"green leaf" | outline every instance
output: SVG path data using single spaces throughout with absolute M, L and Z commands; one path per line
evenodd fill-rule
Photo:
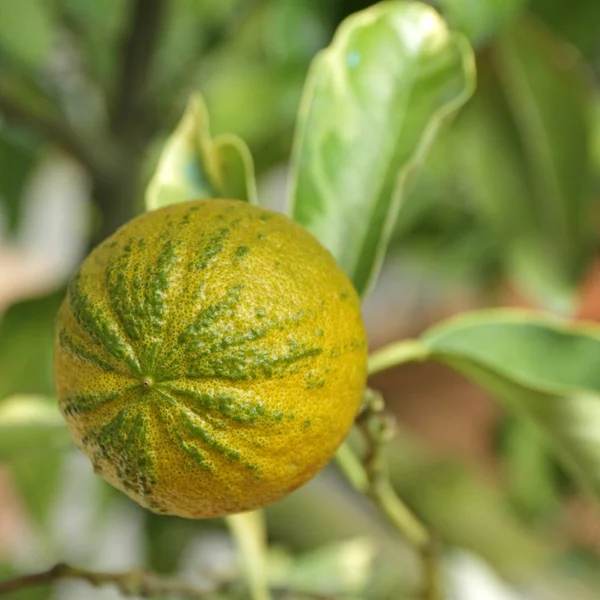
M 50 54 L 54 38 L 54 16 L 51 11 L 49 3 L 42 0 L 1 0 L 0 5 L 0 51 L 4 51 L 10 58 L 34 70 L 40 67 Z
M 340 598 L 379 597 L 371 596 L 373 589 L 370 581 L 373 576 L 375 558 L 378 550 L 375 540 L 364 537 L 355 537 L 323 545 L 312 551 L 294 556 L 284 555 L 279 547 L 269 552 L 269 579 L 272 587 L 283 588 L 311 595 L 326 595 Z M 371 594 L 366 594 L 367 588 Z
M 146 558 L 149 569 L 161 573 L 172 573 L 176 571 L 187 551 L 192 540 L 199 535 L 201 535 L 202 529 L 210 521 L 202 520 L 193 520 L 156 514 L 144 510 L 144 533 L 146 541 Z
M 533 522 L 543 522 L 555 517 L 560 508 L 560 495 L 557 466 L 545 440 L 538 428 L 527 420 L 509 416 L 503 425 L 501 448 L 505 478 L 512 502 L 522 516 Z
M 592 86 L 578 53 L 551 37 L 547 31 L 529 22 L 523 22 L 502 37 L 489 55 L 480 57 L 478 90 L 457 119 L 453 131 L 455 152 L 450 160 L 456 187 L 463 190 L 465 197 L 498 249 L 504 269 L 520 290 L 541 306 L 566 315 L 573 310 L 575 295 L 582 273 L 591 255 L 592 191 L 591 160 L 591 106 Z
M 200 95 L 195 95 L 190 100 L 182 119 L 174 132 L 167 141 L 160 157 L 157 169 L 148 187 L 146 195 L 146 209 L 151 210 L 175 203 L 204 198 L 231 198 L 257 203 L 256 188 L 252 158 L 249 150 L 241 139 L 231 134 L 225 134 L 211 139 L 207 110 Z
M 487 42 L 496 34 L 510 24 L 525 7 L 527 0 L 437 0 L 436 4 L 438 5 L 442 13 L 447 19 L 450 25 L 464 33 L 475 46 L 479 46 Z
M 8 397 L 0 402 L 0 461 L 24 460 L 36 454 L 52 451 L 56 448 L 64 449 L 69 443 L 70 437 L 64 421 L 55 402 L 43 396 L 27 395 L 21 395 Z
M 39 146 L 33 141 L 25 138 L 7 127 L 0 127 L 0 203 L 6 211 L 9 230 L 16 230 L 20 221 L 23 191 L 39 155 Z
M 592 194 L 590 144 L 592 83 L 578 54 L 554 39 L 543 29 L 524 23 L 502 39 L 497 55 L 497 70 L 520 138 L 525 167 L 529 176 L 531 197 L 528 202 L 528 215 L 523 227 L 519 256 L 513 258 L 514 268 L 523 285 L 535 280 L 538 269 L 554 266 L 556 280 L 575 286 L 591 253 L 591 211 L 594 198 Z M 540 260 L 528 265 L 526 258 L 531 248 L 525 239 L 529 236 L 534 240 L 541 237 L 537 250 Z M 537 294 L 541 295 L 545 292 L 542 286 Z M 529 286 L 536 292 L 534 285 Z
M 475 552 L 491 563 L 501 574 L 510 578 L 519 578 L 555 564 L 559 549 L 558 544 L 536 533 L 519 519 L 502 489 L 480 473 L 460 462 L 456 457 L 436 454 L 411 437 L 410 432 L 402 430 L 390 443 L 387 454 L 391 480 L 399 494 L 436 533 L 449 544 Z
M 310 231 L 329 249 L 349 275 L 360 293 L 365 294 L 377 275 L 410 177 L 421 162 L 442 120 L 462 105 L 472 93 L 474 82 L 474 63 L 468 42 L 459 34 L 450 33 L 445 23 L 433 9 L 423 4 L 408 2 L 384 2 L 351 16 L 342 23 L 331 45 L 316 57 L 311 67 L 302 101 L 292 164 L 289 213 Z
M 533 422 L 557 452 L 564 465 L 587 490 L 600 499 L 600 355 L 600 327 L 593 325 L 571 325 L 558 319 L 531 312 L 506 310 L 476 312 L 455 318 L 426 332 L 419 341 L 401 342 L 374 353 L 370 360 L 371 373 L 410 360 L 435 360 L 450 366 L 489 391 L 509 408 Z
M 579 0 L 575 2 L 568 0 L 530 0 L 529 5 L 530 10 L 548 26 L 559 35 L 578 47 L 579 50 L 587 56 L 592 57 L 597 54 L 600 49 L 599 29 L 600 15 L 600 4 L 595 0 Z
M 106 89 L 112 89 L 121 56 L 121 41 L 128 18 L 130 10 L 129 4 L 120 0 L 95 0 L 91 2 L 87 0 L 61 0 L 62 23 L 68 28 L 68 32 L 72 42 L 76 45 L 84 61 L 86 73 Z
M 12 396 L 0 402 L 0 462 L 7 462 L 14 480 L 23 502 L 30 514 L 40 526 L 46 525 L 46 520 L 56 493 L 65 450 L 71 445 L 69 432 L 54 400 L 43 396 Z
M 0 323 L 0 399 L 15 394 L 41 394 L 49 396 L 54 393 L 53 366 L 53 355 L 55 318 L 64 293 L 60 292 L 49 296 L 19 303 L 13 306 L 4 314 Z

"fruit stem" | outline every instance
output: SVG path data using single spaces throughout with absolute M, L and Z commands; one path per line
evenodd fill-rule
M 395 433 L 395 421 L 385 410 L 383 399 L 379 393 L 372 390 L 366 389 L 364 407 L 356 422 L 367 443 L 367 449 L 362 461 L 356 455 L 346 441 L 339 450 L 336 456 L 338 466 L 349 481 L 356 489 L 369 496 L 387 518 L 406 539 L 409 544 L 419 553 L 422 563 L 424 589 L 421 596 L 422 600 L 440 600 L 442 596 L 439 580 L 436 541 L 426 527 L 400 498 L 395 491 L 390 481 L 384 451 L 387 443 Z
M 267 549 L 266 534 L 266 527 L 262 511 L 258 510 L 244 513 L 230 515 L 225 518 L 230 531 L 236 541 L 241 558 L 243 567 L 246 572 L 246 578 L 249 583 L 252 600 L 271 600 L 268 582 L 266 560 Z

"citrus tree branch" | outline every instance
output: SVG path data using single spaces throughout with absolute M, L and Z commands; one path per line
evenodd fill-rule
M 415 550 L 419 551 L 422 561 L 424 587 L 422 595 L 423 600 L 441 600 L 441 595 L 436 556 L 435 540 L 425 526 L 397 495 L 390 481 L 385 456 L 385 447 L 395 433 L 395 420 L 386 412 L 383 399 L 378 392 L 366 389 L 364 409 L 357 419 L 356 424 L 364 436 L 367 446 L 366 452 L 362 460 L 357 457 L 346 442 L 336 455 L 337 464 L 346 477 L 354 487 L 369 497 Z
M 132 125 L 140 123 L 140 116 L 144 116 L 144 101 L 146 86 L 159 36 L 163 17 L 167 4 L 165 0 L 132 0 L 132 7 L 128 31 L 125 36 L 122 49 L 122 57 L 119 77 L 117 83 L 112 119 L 113 129 L 118 132 L 124 129 L 131 131 Z
M 16 591 L 44 585 L 49 585 L 61 580 L 76 579 L 86 581 L 93 586 L 114 585 L 124 597 L 132 596 L 145 598 L 160 597 L 178 598 L 196 600 L 216 600 L 223 597 L 223 592 L 228 585 L 225 581 L 221 588 L 205 589 L 195 588 L 182 581 L 161 577 L 151 572 L 140 571 L 114 572 L 97 572 L 79 568 L 63 563 L 58 563 L 50 569 L 37 573 L 17 577 L 0 583 L 0 597 Z M 316 594 L 299 591 L 294 593 L 294 598 L 301 600 L 332 600 L 338 596 L 327 594 Z M 284 596 L 290 592 L 287 588 L 276 588 L 276 592 Z
M 59 563 L 46 571 L 14 578 L 0 583 L 0 596 L 22 589 L 47 584 L 66 579 L 82 579 L 95 586 L 110 584 L 115 585 L 124 596 L 139 596 L 146 597 L 170 595 L 179 597 L 203 600 L 216 597 L 212 590 L 206 591 L 191 587 L 180 581 L 161 578 L 152 573 L 140 571 L 134 571 L 118 573 L 106 572 L 95 572 L 82 569 L 63 563 Z

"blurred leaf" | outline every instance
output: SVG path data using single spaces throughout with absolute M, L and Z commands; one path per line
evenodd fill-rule
M 494 46 L 478 55 L 478 85 L 475 94 L 450 125 L 438 136 L 401 211 L 394 235 L 394 244 L 398 252 L 432 256 L 427 268 L 451 276 L 458 274 L 453 257 L 462 260 L 462 272 L 481 281 L 499 273 L 511 279 L 529 300 L 560 313 L 572 312 L 581 275 L 591 257 L 593 217 L 592 140 L 595 133 L 592 117 L 592 100 L 596 95 L 584 64 L 573 49 L 551 37 L 545 30 L 526 21 L 515 27 Z M 508 46 L 510 59 L 504 58 Z
M 504 244 L 492 236 L 479 215 L 475 213 L 467 198 L 464 181 L 466 165 L 459 165 L 458 155 L 463 151 L 468 154 L 468 149 L 462 149 L 462 141 L 455 121 L 441 130 L 423 164 L 410 191 L 402 203 L 398 220 L 393 231 L 388 252 L 390 261 L 397 259 L 410 264 L 436 282 L 444 281 L 452 284 L 473 286 L 473 281 L 483 285 L 497 280 Z M 462 109 L 461 113 L 470 109 L 471 101 Z
M 0 51 L 4 51 L 10 58 L 34 70 L 40 67 L 50 54 L 54 37 L 54 16 L 51 11 L 51 3 L 40 0 L 1 0 L 0 5 Z
M 25 185 L 32 170 L 37 161 L 39 151 L 36 144 L 18 135 L 7 127 L 0 127 L 0 202 L 6 211 L 9 229 L 13 230 L 18 226 L 21 212 L 22 196 Z
M 0 323 L 0 399 L 13 394 L 39 394 L 50 396 L 54 394 L 53 367 L 54 325 L 57 311 L 63 296 L 62 292 L 45 297 L 20 303 L 11 307 L 4 315 Z
M 460 463 L 456 458 L 436 455 L 419 444 L 406 432 L 400 432 L 389 445 L 387 454 L 392 482 L 400 495 L 434 531 L 450 544 L 476 552 L 507 577 L 518 578 L 549 566 L 558 554 L 559 548 L 543 537 L 535 534 L 521 522 L 508 501 L 503 491 L 489 480 Z
M 521 139 L 526 168 L 531 179 L 532 203 L 527 230 L 522 236 L 543 236 L 544 263 L 551 265 L 555 264 L 565 283 L 576 283 L 590 252 L 591 181 L 590 166 L 590 102 L 592 87 L 579 56 L 573 51 L 557 42 L 540 29 L 523 24 L 502 40 L 497 55 L 498 72 Z M 514 267 L 525 286 L 541 266 L 539 262 L 521 267 L 520 263 L 525 262 L 528 248 L 523 248 Z
M 555 32 L 576 46 L 583 53 L 587 56 L 592 56 L 600 51 L 600 3 L 595 0 L 578 0 L 574 3 L 570 0 L 529 0 L 530 10 Z
M 592 325 L 570 325 L 562 321 L 532 312 L 509 310 L 475 312 L 455 318 L 429 330 L 420 339 L 397 343 L 376 352 L 370 358 L 371 373 L 408 361 L 432 359 L 448 365 L 480 385 L 506 404 L 509 409 L 530 419 L 554 447 L 565 466 L 584 488 L 600 499 L 600 353 L 600 328 Z
M 239 135 L 250 144 L 253 149 L 259 147 L 264 152 L 272 152 L 268 141 L 283 136 L 291 138 L 299 100 L 305 76 L 305 69 L 296 67 L 278 67 L 232 53 L 213 61 L 211 77 L 203 87 L 203 92 L 210 110 L 211 120 L 216 133 L 230 131 Z M 278 163 L 286 159 L 290 149 L 287 144 L 284 148 L 278 148 Z M 252 110 L 240 111 L 240 102 L 247 106 L 251 106 Z
M 289 212 L 327 247 L 350 276 L 359 292 L 365 294 L 377 275 L 410 176 L 421 161 L 442 119 L 463 104 L 472 92 L 474 81 L 472 53 L 465 39 L 448 31 L 445 24 L 434 10 L 420 3 L 385 2 L 351 16 L 340 27 L 331 46 L 316 57 L 310 70 L 301 107 L 291 177 Z
M 374 558 L 377 553 L 377 544 L 375 539 L 365 537 L 348 539 L 324 545 L 313 551 L 292 557 L 277 550 L 269 550 L 269 579 L 271 586 L 316 595 L 333 595 L 337 598 L 364 598 L 366 589 L 372 576 Z
M 510 496 L 514 505 L 524 517 L 533 522 L 542 522 L 556 515 L 560 507 L 560 492 L 558 488 L 558 474 L 554 459 L 543 436 L 535 425 L 524 419 L 510 417 L 503 427 L 501 449 L 505 478 Z
M 151 210 L 179 202 L 205 198 L 227 198 L 245 200 L 253 203 L 257 202 L 252 158 L 249 150 L 242 140 L 230 134 L 220 136 L 214 139 L 210 136 L 207 111 L 202 98 L 198 95 L 191 98 L 185 113 L 177 128 L 167 141 L 161 155 L 157 169 L 148 187 L 146 195 L 146 208 Z
M 442 13 L 447 19 L 450 25 L 467 35 L 473 45 L 479 46 L 490 40 L 489 39 L 508 26 L 525 7 L 527 0 L 436 0 L 435 4 L 439 7 Z
M 305 0 L 301 2 L 294 0 L 279 0 L 268 5 L 268 11 L 263 35 L 265 51 L 279 62 L 284 64 L 308 62 L 318 50 L 327 45 L 329 34 L 325 23 L 321 16 L 322 9 L 320 0 Z
M 592 159 L 594 167 L 594 174 L 597 181 L 600 170 L 600 96 L 597 96 L 594 100 L 592 112 L 592 130 L 591 135 Z
M 80 59 L 83 64 L 84 70 L 91 74 L 96 81 L 108 88 L 114 84 L 115 69 L 118 63 L 121 51 L 120 39 L 129 13 L 129 3 L 121 0 L 95 0 L 91 2 L 87 0 L 59 0 L 62 23 L 68 30 L 76 47 L 81 53 Z
M 592 201 L 590 141 L 591 118 L 590 101 L 592 89 L 577 53 L 554 40 L 544 31 L 527 23 L 523 23 L 501 38 L 489 57 L 482 55 L 479 65 L 479 83 L 477 92 L 456 121 L 454 134 L 455 156 L 451 159 L 455 176 L 501 251 L 505 267 L 520 289 L 540 304 L 558 312 L 567 313 L 572 310 L 576 288 L 591 251 L 591 215 Z
M 177 88 L 171 87 L 177 82 L 185 82 L 188 86 L 193 83 L 194 76 L 198 69 L 206 70 L 206 62 L 210 60 L 212 52 L 227 49 L 236 41 L 232 34 L 235 30 L 234 23 L 239 18 L 243 18 L 244 11 L 257 10 L 252 0 L 205 0 L 201 2 L 194 0 L 174 0 L 166 4 L 160 42 L 160 52 L 154 57 L 152 69 L 152 79 L 159 88 L 172 96 L 174 91 L 179 92 Z
M 64 448 L 69 445 L 70 437 L 64 421 L 55 402 L 47 397 L 22 395 L 6 398 L 0 402 L 0 461 L 11 461 L 17 459 L 25 459 L 39 453 L 52 452 L 54 448 Z
M 59 4 L 62 10 L 78 21 L 86 30 L 95 31 L 101 35 L 113 37 L 121 33 L 126 22 L 128 11 L 127 3 L 122 2 L 122 0 L 96 0 L 92 3 L 87 0 L 59 0 Z
M 28 513 L 34 520 L 37 526 L 38 533 L 42 533 L 48 525 L 48 518 L 59 489 L 61 469 L 65 455 L 65 446 L 56 446 L 45 449 L 38 447 L 39 451 L 24 458 L 15 460 L 11 464 L 11 474 L 16 484 L 16 488 Z
M 0 402 L 0 461 L 8 462 L 16 487 L 29 513 L 36 521 L 38 525 L 44 525 L 58 486 L 59 474 L 65 450 L 70 446 L 70 436 L 64 421 L 53 399 L 39 396 L 13 396 Z
M 448 364 L 476 381 L 506 402 L 509 407 L 530 417 L 542 430 L 559 451 L 568 468 L 596 494 L 600 494 L 600 447 L 596 432 L 600 432 L 600 380 L 597 367 L 600 360 L 600 329 L 593 327 L 571 328 L 558 321 L 533 314 L 510 311 L 500 311 L 493 313 L 473 314 L 460 318 L 426 333 L 422 341 L 431 356 Z
M 181 518 L 156 514 L 144 510 L 145 531 L 147 558 L 148 567 L 154 571 L 161 573 L 175 573 L 180 564 L 181 557 L 188 549 L 189 543 L 198 533 L 207 521 L 192 521 Z M 110 486 L 103 486 L 103 490 L 115 490 Z

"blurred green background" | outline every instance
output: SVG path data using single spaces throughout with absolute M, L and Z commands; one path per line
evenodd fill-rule
M 192 522 L 148 514 L 103 483 L 70 445 L 53 402 L 52 359 L 54 317 L 67 280 L 89 249 L 142 209 L 144 191 L 164 142 L 179 119 L 191 92 L 202 92 L 209 110 L 213 133 L 232 132 L 246 140 L 254 157 L 262 202 L 276 209 L 283 206 L 288 165 L 299 100 L 310 61 L 328 43 L 342 18 L 372 3 L 355 0 L 0 0 L 0 578 L 67 560 L 95 569 L 149 568 L 162 573 L 179 573 L 200 585 L 228 581 L 230 598 L 247 597 L 233 544 L 221 521 Z M 477 53 L 478 86 L 474 96 L 443 128 L 402 207 L 381 279 L 363 307 L 372 348 L 416 333 L 444 317 L 480 306 L 528 306 L 562 315 L 600 321 L 599 205 L 600 163 L 600 4 L 594 0 L 439 0 L 433 3 L 454 28 L 466 33 Z M 390 448 L 391 474 L 400 494 L 446 543 L 445 564 L 450 588 L 458 599 L 600 598 L 600 515 L 546 452 L 535 431 L 506 415 L 479 389 L 439 366 L 424 364 L 393 370 L 372 379 L 398 416 L 401 432 Z M 416 559 L 363 497 L 353 493 L 332 466 L 304 488 L 267 510 L 271 579 L 293 599 L 304 592 L 334 598 L 414 598 Z M 116 598 L 116 591 L 72 583 L 14 594 L 16 599 Z

